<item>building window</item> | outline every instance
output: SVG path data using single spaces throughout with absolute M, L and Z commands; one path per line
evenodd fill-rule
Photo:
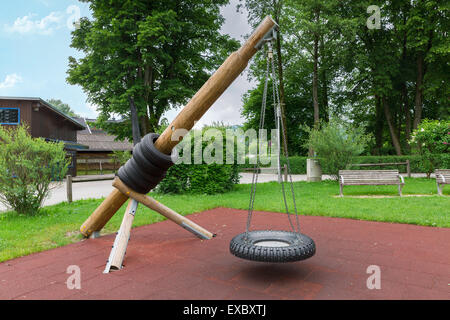
M 0 125 L 19 125 L 20 123 L 20 109 L 18 108 L 1 108 L 0 106 Z

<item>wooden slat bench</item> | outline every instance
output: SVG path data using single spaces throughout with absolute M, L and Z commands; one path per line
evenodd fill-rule
M 442 185 L 449 184 L 450 184 L 450 169 L 436 169 L 435 171 L 438 194 L 440 195 L 444 194 L 442 192 Z
M 398 185 L 399 196 L 402 196 L 402 188 L 404 185 L 404 178 L 400 175 L 398 170 L 340 170 L 339 172 L 340 194 L 341 198 L 343 195 L 343 186 L 346 185 Z

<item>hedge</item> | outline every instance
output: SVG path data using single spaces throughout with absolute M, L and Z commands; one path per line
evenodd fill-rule
M 422 162 L 422 158 L 418 155 L 407 155 L 405 156 L 361 156 L 357 157 L 355 163 L 359 164 L 366 163 L 382 163 L 401 162 L 410 161 L 410 167 L 412 173 L 427 173 L 426 165 L 425 167 Z M 450 154 L 435 154 L 436 164 L 437 164 L 436 168 L 440 168 L 445 169 L 450 168 Z M 398 169 L 402 173 L 406 173 L 406 165 L 401 165 L 397 166 L 384 166 L 376 167 L 378 166 L 371 167 L 359 168 L 368 170 L 373 169 Z
M 233 186 L 239 182 L 239 171 L 237 165 L 200 164 L 179 164 L 172 167 L 168 170 L 165 178 L 161 181 L 156 190 L 157 192 L 166 193 L 199 193 L 208 194 L 223 193 L 232 190 Z
M 408 159 L 410 162 L 411 173 L 426 173 L 426 168 L 422 163 L 422 158 L 418 155 L 407 155 L 403 156 L 357 156 L 353 164 L 374 163 L 383 163 L 404 162 Z M 292 174 L 306 174 L 306 161 L 309 157 L 295 156 L 289 157 L 290 165 Z M 392 169 L 398 169 L 402 173 L 406 173 L 406 165 L 395 165 L 391 166 L 355 167 L 351 168 L 352 169 L 370 170 L 385 169 L 385 170 Z M 450 168 L 450 154 L 437 154 L 435 156 L 437 160 L 437 167 L 445 169 Z M 253 165 L 240 165 L 240 168 L 247 168 Z M 282 157 L 281 162 L 282 167 L 286 162 Z M 322 173 L 327 174 L 327 171 Z
M 179 164 L 174 166 L 169 169 L 165 178 L 158 186 L 156 191 L 164 193 L 198 193 L 211 194 L 227 192 L 231 190 L 235 184 L 239 182 L 239 172 L 244 168 L 250 168 L 254 165 L 248 164 L 231 165 L 205 164 L 195 165 Z M 355 159 L 355 164 L 370 163 L 386 163 L 410 161 L 411 172 L 416 173 L 423 173 L 427 171 L 422 164 L 421 156 L 416 155 L 407 155 L 403 156 L 360 156 Z M 306 174 L 306 161 L 308 157 L 296 156 L 289 157 L 291 172 L 293 174 Z M 386 169 L 397 169 L 402 173 L 406 173 L 406 165 L 392 165 L 394 166 L 355 167 L 353 168 L 363 170 Z M 439 168 L 450 168 L 450 154 L 438 154 L 436 157 Z M 282 157 L 281 162 L 282 167 L 286 163 L 286 159 Z M 327 174 L 327 172 L 322 173 Z

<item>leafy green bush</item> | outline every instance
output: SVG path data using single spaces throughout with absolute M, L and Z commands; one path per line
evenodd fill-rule
M 177 164 L 169 169 L 165 178 L 161 181 L 156 190 L 157 192 L 166 193 L 189 193 L 187 192 L 208 194 L 223 193 L 232 190 L 234 185 L 239 182 L 239 171 L 237 165 L 202 164 L 198 165 L 192 164 Z
M 444 121 L 424 119 L 418 127 L 413 133 L 411 137 L 410 143 L 413 147 L 413 151 L 421 157 L 423 163 L 422 163 L 428 176 L 438 167 L 438 163 L 435 154 L 442 153 L 447 155 L 450 151 L 450 121 Z
M 212 128 L 204 128 L 202 131 L 196 130 L 185 136 L 183 140 L 178 147 L 180 151 L 179 158 L 184 161 L 170 168 L 167 172 L 166 176 L 160 183 L 156 189 L 157 192 L 166 193 L 188 193 L 186 192 L 209 194 L 222 193 L 231 190 L 235 184 L 239 183 L 239 166 L 236 164 L 226 164 L 226 140 L 225 129 L 218 127 L 216 133 L 219 134 L 216 138 L 208 136 L 205 135 L 206 130 Z M 203 156 L 206 152 L 213 158 L 225 164 L 220 164 L 206 160 Z M 217 138 L 222 138 L 223 145 L 221 150 L 214 148 Z M 202 145 L 199 144 L 199 140 L 194 141 L 194 135 L 203 134 Z M 193 159 L 197 155 L 197 164 Z M 190 164 L 185 162 L 191 162 Z
M 361 154 L 372 137 L 370 135 L 366 135 L 361 127 L 351 126 L 341 124 L 335 121 L 330 121 L 329 123 L 321 123 L 319 130 L 308 128 L 305 129 L 309 134 L 308 140 L 305 146 L 314 150 L 319 158 L 323 173 L 326 172 L 337 180 L 339 170 L 344 169 L 353 162 L 355 157 Z
M 16 129 L 7 129 L 0 126 L 0 158 L 0 202 L 11 208 L 20 214 L 34 214 L 38 213 L 44 199 L 48 196 L 51 189 L 51 182 L 54 180 L 61 180 L 66 174 L 69 162 L 66 158 L 63 143 L 53 143 L 47 142 L 41 138 L 35 139 L 30 136 L 26 127 L 20 126 Z

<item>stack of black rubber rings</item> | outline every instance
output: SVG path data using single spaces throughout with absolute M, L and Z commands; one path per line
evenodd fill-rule
M 158 185 L 160 181 L 164 179 L 167 171 L 174 163 L 171 155 L 167 155 L 161 152 L 154 146 L 154 142 L 158 139 L 159 135 L 155 133 L 149 133 L 134 147 L 132 158 L 123 166 L 119 170 L 117 174 L 120 179 L 130 188 L 137 192 L 145 194 Z

